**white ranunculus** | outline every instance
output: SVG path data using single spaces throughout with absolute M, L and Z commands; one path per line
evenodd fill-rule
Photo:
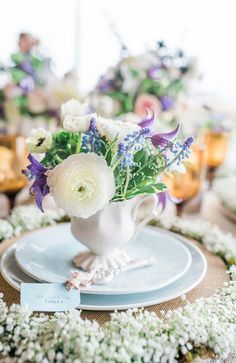
M 99 133 L 103 136 L 105 136 L 108 140 L 112 141 L 117 137 L 118 137 L 118 141 L 122 141 L 127 135 L 135 131 L 140 131 L 141 127 L 135 124 L 121 121 L 117 120 L 118 121 L 110 120 L 100 117 L 99 116 L 97 122 L 97 126 Z
M 90 122 L 92 118 L 97 118 L 97 116 L 94 112 L 94 114 L 84 115 L 79 116 L 69 115 L 71 114 L 66 115 L 63 121 L 63 128 L 68 131 L 71 132 L 83 132 L 83 133 L 87 132 L 90 126 Z
M 37 153 L 44 153 L 48 151 L 51 148 L 52 144 L 52 135 L 48 132 L 41 128 L 37 128 L 39 129 L 32 129 L 32 130 L 29 137 L 26 139 L 26 143 L 28 148 L 30 152 Z
M 55 167 L 49 174 L 47 180 L 51 194 L 59 207 L 61 207 L 69 216 L 73 216 L 81 218 L 88 218 L 107 205 L 114 195 L 116 187 L 115 184 L 114 175 L 110 167 L 108 167 L 105 160 L 101 157 L 94 153 L 90 153 L 86 154 L 83 153 L 70 156 L 60 164 Z
M 64 118 L 68 115 L 79 116 L 86 114 L 88 109 L 88 105 L 85 101 L 85 103 L 81 103 L 77 100 L 76 99 L 72 99 L 62 104 L 61 109 L 61 114 L 62 118 Z

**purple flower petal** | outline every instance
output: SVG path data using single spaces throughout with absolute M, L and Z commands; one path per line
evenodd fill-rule
M 161 65 L 155 65 L 157 66 L 153 66 L 148 69 L 147 74 L 148 78 L 152 79 L 156 79 L 161 77 Z
M 161 207 L 161 213 L 163 212 L 166 206 L 168 198 L 168 192 L 166 191 L 162 192 L 161 192 L 157 194 L 158 201 L 157 205 L 160 205 Z
M 154 109 L 151 110 L 152 114 L 150 116 L 150 110 L 148 109 L 146 109 L 147 115 L 144 119 L 143 118 L 139 124 L 140 127 L 145 128 L 150 126 L 154 123 L 155 117 L 155 113 Z
M 19 82 L 19 85 L 22 90 L 24 95 L 26 95 L 31 92 L 32 92 L 32 91 L 35 87 L 35 83 L 34 79 L 30 76 L 28 76 L 24 78 Z
M 179 124 L 175 129 L 169 132 L 165 133 L 158 133 L 154 134 L 151 136 L 151 140 L 153 144 L 155 147 L 159 146 L 163 146 L 163 147 L 167 145 L 169 141 L 173 139 L 177 134 L 179 130 Z
M 161 212 L 159 213 L 162 213 L 165 209 L 168 202 L 169 201 L 170 201 L 175 204 L 178 204 L 182 202 L 184 200 L 176 198 L 170 195 L 169 191 L 167 190 L 168 191 L 161 192 L 157 194 L 158 201 L 157 205 L 160 205 L 161 207 Z
M 19 64 L 19 68 L 25 72 L 26 73 L 32 75 L 34 74 L 34 70 L 32 65 L 30 61 L 31 60 L 26 59 L 24 60 Z
M 46 168 L 39 162 L 30 154 L 29 154 L 28 158 L 31 163 L 28 167 L 27 165 L 27 170 L 23 170 L 22 172 L 30 178 L 28 179 L 34 179 L 34 181 L 30 189 L 30 193 L 34 195 L 36 195 L 36 203 L 39 209 L 43 212 L 42 201 L 43 201 L 43 197 L 47 195 L 49 192 L 49 188 L 47 184 L 47 177 L 46 173 L 49 169 Z

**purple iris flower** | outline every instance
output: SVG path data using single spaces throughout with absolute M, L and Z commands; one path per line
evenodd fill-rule
M 26 95 L 30 93 L 35 87 L 35 83 L 34 79 L 30 76 L 28 76 L 24 78 L 19 82 L 19 85 L 22 90 L 24 95 Z
M 153 122 L 154 124 L 155 116 L 155 112 L 152 108 L 152 112 L 151 116 L 150 113 L 148 109 L 146 109 L 147 115 L 144 119 L 143 118 L 139 124 L 140 127 L 144 128 L 152 126 Z
M 174 103 L 174 99 L 170 96 L 168 95 L 164 95 L 159 98 L 162 106 L 162 110 L 164 111 L 168 111 L 169 110 L 173 107 Z
M 26 175 L 29 180 L 35 179 L 30 189 L 30 193 L 34 195 L 36 195 L 36 203 L 39 209 L 43 212 L 44 212 L 42 205 L 43 198 L 49 193 L 49 188 L 47 184 L 47 175 L 45 174 L 49 169 L 46 168 L 39 162 L 30 154 L 29 153 L 28 159 L 31 163 L 31 164 L 27 166 L 27 169 L 22 171 L 24 175 Z
M 163 147 L 167 146 L 170 141 L 177 135 L 180 126 L 178 125 L 175 129 L 169 132 L 163 133 L 155 133 L 150 136 L 152 143 L 155 147 L 161 146 Z
M 19 65 L 19 68 L 26 73 L 33 76 L 34 74 L 34 69 L 31 63 L 28 59 L 23 60 Z

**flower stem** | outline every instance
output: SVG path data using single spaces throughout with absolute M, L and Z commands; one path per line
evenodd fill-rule
M 116 161 L 112 167 L 112 171 L 114 171 L 119 164 L 123 157 L 123 155 L 121 155 Z
M 130 169 L 131 168 L 127 167 L 127 171 L 126 180 L 124 188 L 124 193 L 123 191 L 124 198 L 125 198 L 127 191 L 129 183 L 130 177 Z
M 79 153 L 80 153 L 81 149 L 81 143 L 82 137 L 80 133 L 79 136 L 77 143 L 76 150 L 76 154 Z

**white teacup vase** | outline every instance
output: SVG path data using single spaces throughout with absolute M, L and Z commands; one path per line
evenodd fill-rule
M 106 270 L 112 268 L 117 268 L 125 265 L 131 262 L 132 258 L 126 253 L 124 247 L 126 243 L 135 238 L 144 226 L 156 215 L 157 199 L 156 195 L 147 195 L 120 202 L 113 202 L 109 204 L 92 216 L 86 219 L 73 217 L 71 223 L 71 229 L 73 236 L 89 249 L 81 253 L 73 259 L 74 264 L 84 270 L 89 270 L 99 265 L 99 267 Z M 150 210 L 148 215 L 142 220 L 137 223 L 138 210 L 144 202 L 150 203 Z

